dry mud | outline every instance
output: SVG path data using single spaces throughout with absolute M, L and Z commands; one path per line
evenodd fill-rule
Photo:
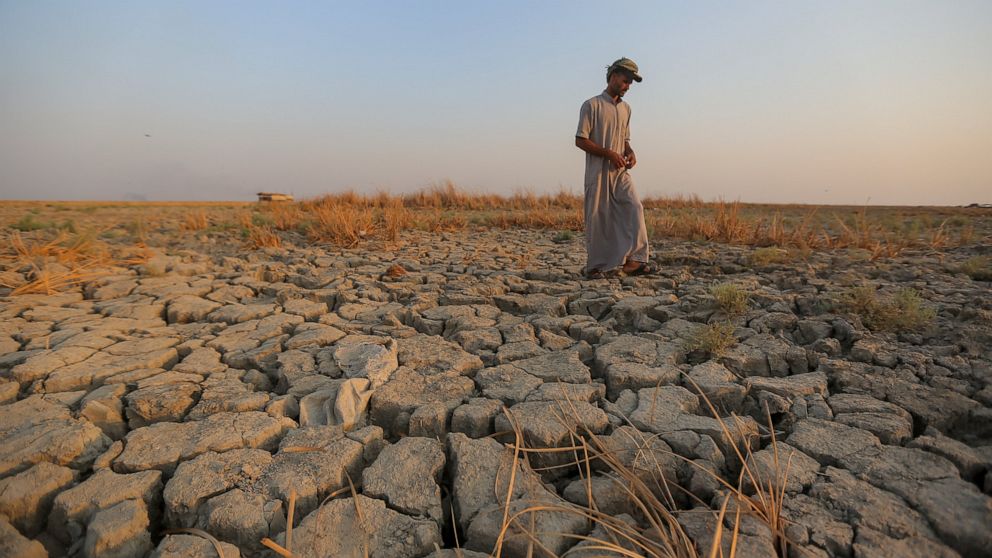
M 199 528 L 217 538 L 227 557 L 271 555 L 260 543 L 265 536 L 283 545 L 291 494 L 295 494 L 293 549 L 297 556 L 449 556 L 455 545 L 486 555 L 494 550 L 509 492 L 511 513 L 534 503 L 587 506 L 591 495 L 597 508 L 656 538 L 609 468 L 594 463 L 590 482 L 582 482 L 571 453 L 535 453 L 516 465 L 505 432 L 517 425 L 528 448 L 570 447 L 573 432 L 596 438 L 660 493 L 670 490 L 680 524 L 703 552 L 710 546 L 716 510 L 727 493 L 717 476 L 737 487 L 742 463 L 735 452 L 750 444 L 750 468 L 773 480 L 775 455 L 788 470 L 783 509 L 789 556 L 987 556 L 992 544 L 992 301 L 989 284 L 947 271 L 983 247 L 872 262 L 855 254 L 815 254 L 762 266 L 751 265 L 753 248 L 674 242 L 654 243 L 658 276 L 590 281 L 581 278 L 582 237 L 557 244 L 546 231 L 466 232 L 448 235 L 406 234 L 402 245 L 348 250 L 322 247 L 245 251 L 235 244 L 189 242 L 158 251 L 150 261 L 61 294 L 0 297 L 0 554 L 22 556 L 214 556 L 212 542 L 174 529 Z M 867 284 L 917 290 L 937 317 L 919 332 L 875 333 L 833 303 L 846 289 Z M 548 511 L 527 517 L 539 541 L 534 554 L 604 555 L 573 545 L 593 527 L 575 513 Z M 725 319 L 734 325 L 735 344 L 719 357 L 687 349 L 700 327 Z M 744 515 L 737 556 L 781 556 L 769 527 Z M 709 289 L 719 283 L 734 283 L 750 295 L 748 310 L 738 317 L 722 315 Z M 529 540 L 512 528 L 503 555 L 526 556 Z M 728 435 L 713 412 L 732 426 Z

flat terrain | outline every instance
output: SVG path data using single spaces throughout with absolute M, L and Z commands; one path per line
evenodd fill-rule
M 294 205 L 58 202 L 1 202 L 0 223 L 5 239 L 0 270 L 0 547 L 18 556 L 215 556 L 204 531 L 220 541 L 226 556 L 276 555 L 271 546 L 291 547 L 295 556 L 450 556 L 456 546 L 489 555 L 619 556 L 581 539 L 592 536 L 642 555 L 665 555 L 666 544 L 706 557 L 717 533 L 742 556 L 986 556 L 992 537 L 992 210 L 976 208 L 857 208 L 707 204 L 689 199 L 646 202 L 657 276 L 584 280 L 584 251 L 575 198 L 469 201 L 336 200 Z

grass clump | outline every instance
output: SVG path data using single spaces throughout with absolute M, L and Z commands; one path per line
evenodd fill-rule
M 853 288 L 840 297 L 840 308 L 859 316 L 866 327 L 874 331 L 887 331 L 898 332 L 917 331 L 925 328 L 936 318 L 936 310 L 925 305 L 924 300 L 915 289 L 902 289 L 891 295 L 880 297 L 876 288 L 872 284 Z
M 572 230 L 563 230 L 556 234 L 553 238 L 553 242 L 558 243 L 564 243 L 569 242 L 574 239 L 575 235 Z
M 712 357 L 721 355 L 724 353 L 737 342 L 734 332 L 735 328 L 732 324 L 725 322 L 714 322 L 698 329 L 693 332 L 686 342 L 685 346 L 688 351 L 703 351 Z
M 717 305 L 727 316 L 737 316 L 743 314 L 748 309 L 750 294 L 745 290 L 739 286 L 731 283 L 725 283 L 714 286 L 710 289 L 710 293 L 714 298 Z
M 209 219 L 205 211 L 201 210 L 186 213 L 180 225 L 180 230 L 185 231 L 198 231 L 207 229 L 210 224 Z
M 74 288 L 113 272 L 113 268 L 138 264 L 147 260 L 148 256 L 142 244 L 131 248 L 112 247 L 101 241 L 97 231 L 70 232 L 61 228 L 54 237 L 30 242 L 23 239 L 19 232 L 13 232 L 0 246 L 0 264 L 9 265 L 24 269 L 26 282 L 16 285 L 6 285 L 14 288 L 10 295 L 38 293 L 51 294 Z
M 789 258 L 789 252 L 785 249 L 774 247 L 763 247 L 757 249 L 749 255 L 749 262 L 754 266 L 766 266 L 771 264 L 787 262 Z
M 44 222 L 36 220 L 34 213 L 28 213 L 16 222 L 10 225 L 10 227 L 18 231 L 25 232 L 29 232 L 53 227 L 51 223 Z
M 992 281 L 992 259 L 987 256 L 974 256 L 962 262 L 958 268 L 958 271 L 967 275 L 974 280 L 983 281 Z
M 558 401 L 559 417 L 571 432 L 570 443 L 563 447 L 528 447 L 521 427 L 505 409 L 515 440 L 507 445 L 512 452 L 511 469 L 498 476 L 496 487 L 503 518 L 493 555 L 558 556 L 547 544 L 554 541 L 548 536 L 565 536 L 581 543 L 560 556 L 581 555 L 669 558 L 733 557 L 737 555 L 745 520 L 759 522 L 769 527 L 777 555 L 790 556 L 784 514 L 785 490 L 791 465 L 784 457 L 780 459 L 773 427 L 770 445 L 774 456 L 772 470 L 754 468 L 753 452 L 760 444 L 755 424 L 734 416 L 721 416 L 704 394 L 702 399 L 718 424 L 733 455 L 728 455 L 731 471 L 726 478 L 678 454 L 670 454 L 713 478 L 719 486 L 719 503 L 707 503 L 678 485 L 664 450 L 659 448 L 656 436 L 633 429 L 626 432 L 623 440 L 608 440 L 589 429 L 581 419 L 573 401 L 567 398 Z M 585 486 L 587 503 L 576 505 L 549 500 L 528 502 L 513 497 L 518 476 L 559 467 L 574 468 Z M 626 522 L 601 510 L 595 501 L 592 483 L 598 471 L 612 482 L 615 489 L 623 493 L 634 521 Z M 566 514 L 580 517 L 596 528 L 589 535 L 541 530 L 543 514 Z M 684 513 L 705 514 L 709 532 L 690 532 L 679 519 Z M 530 458 L 551 452 L 568 456 L 565 464 L 531 468 Z M 505 490 L 499 483 L 500 478 L 508 478 L 509 484 Z

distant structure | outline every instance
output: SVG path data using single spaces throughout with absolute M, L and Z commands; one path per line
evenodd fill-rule
M 271 192 L 259 192 L 257 194 L 259 202 L 292 202 L 295 198 L 291 195 L 281 193 Z

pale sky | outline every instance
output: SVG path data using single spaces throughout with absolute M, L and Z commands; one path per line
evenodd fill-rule
M 250 200 L 260 190 L 286 191 L 302 198 L 340 190 L 408 192 L 448 179 L 469 191 L 510 194 L 519 189 L 581 192 L 584 158 L 573 142 L 580 104 L 605 88 L 605 66 L 622 55 L 636 60 L 645 79 L 625 96 L 632 108 L 632 143 L 640 162 L 632 174 L 642 196 L 681 194 L 753 202 L 952 205 L 992 201 L 992 3 L 988 1 L 931 1 L 547 2 L 416 1 L 314 2 L 179 1 L 143 2 L 0 0 L 0 199 Z

